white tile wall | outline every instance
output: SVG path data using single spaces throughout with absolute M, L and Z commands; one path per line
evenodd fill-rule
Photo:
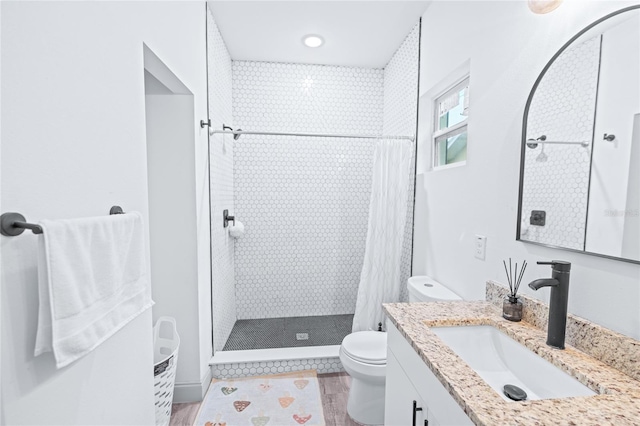
M 234 281 L 234 240 L 228 236 L 228 231 L 222 226 L 222 211 L 227 208 L 232 214 L 234 211 L 233 138 L 226 135 L 211 135 L 210 140 L 210 179 L 212 222 L 212 265 L 213 329 L 214 351 L 222 349 L 232 329 L 236 319 L 236 301 Z M 217 26 L 209 10 L 207 18 L 209 109 L 209 115 L 214 129 L 221 129 L 223 124 L 232 125 L 232 80 L 231 59 Z
M 236 242 L 236 288 L 238 315 L 240 319 L 353 313 L 366 242 L 373 140 L 326 138 L 245 136 L 235 144 L 235 193 L 236 215 L 245 224 L 246 234 Z M 380 134 L 383 128 L 383 70 L 311 65 L 246 62 L 233 62 L 234 120 L 237 126 L 250 130 Z
M 371 168 L 374 141 L 352 139 L 254 136 L 244 135 L 234 146 L 235 214 L 245 224 L 246 234 L 236 244 L 235 260 L 237 309 L 240 319 L 353 313 L 365 249 L 370 192 Z M 419 30 L 416 25 L 384 70 L 312 65 L 248 62 L 233 62 L 233 110 L 235 126 L 248 130 L 413 135 L 416 130 Z M 412 168 L 408 220 L 403 251 L 402 296 L 406 301 L 405 281 L 410 276 L 414 172 Z
M 583 250 L 584 242 L 592 142 L 599 62 L 600 37 L 596 37 L 565 51 L 553 64 L 536 90 L 529 113 L 527 125 L 527 137 L 534 139 L 544 134 L 549 141 L 590 141 L 588 148 L 577 145 L 544 145 L 544 154 L 541 145 L 534 149 L 525 148 L 525 171 L 523 183 L 523 232 L 520 236 L 526 240 Z M 531 210 L 546 210 L 546 226 L 528 225 Z
M 292 360 L 257 362 L 235 363 L 213 365 L 212 368 L 213 377 L 220 378 L 232 378 L 272 374 L 312 369 L 317 370 L 318 374 L 332 373 L 344 371 L 339 358 L 335 357 L 323 358 Z
M 296 132 L 361 133 L 378 134 L 382 131 L 383 99 L 383 70 L 319 65 L 233 61 L 233 116 L 238 126 L 254 130 Z
M 418 72 L 420 24 L 418 22 L 389 61 L 384 70 L 384 89 L 383 128 L 384 134 L 395 135 L 414 135 L 416 130 L 418 91 Z
M 230 137 L 211 136 L 211 185 L 213 233 L 214 347 L 220 350 L 237 318 L 263 318 L 285 316 L 353 313 L 366 239 L 373 141 L 327 138 L 244 136 L 234 144 Z M 225 124 L 252 130 L 380 134 L 414 134 L 416 129 L 418 27 L 414 29 L 384 70 L 310 65 L 245 62 L 232 62 L 216 24 L 209 13 L 208 19 L 210 116 L 215 129 Z M 219 219 L 225 207 L 245 223 L 247 233 L 238 241 L 229 238 Z M 411 222 L 407 228 L 402 281 L 410 274 Z M 334 360 L 317 360 L 324 372 L 341 370 Z M 219 368 L 219 377 L 232 377 L 230 368 Z
M 384 93 L 383 134 L 388 135 L 416 135 L 417 120 L 420 28 L 420 22 L 413 29 L 391 59 L 385 68 L 384 75 Z M 407 214 L 402 253 L 401 270 L 401 301 L 408 301 L 408 293 L 406 287 L 406 283 L 411 274 L 413 223 L 415 170 L 413 166 L 410 171 L 410 183 Z M 411 164 L 416 164 L 414 158 Z M 415 158 L 415 142 L 414 144 L 414 156 Z

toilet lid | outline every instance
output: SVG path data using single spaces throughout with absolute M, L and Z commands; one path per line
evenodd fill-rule
M 375 331 L 361 331 L 347 335 L 342 342 L 342 348 L 346 355 L 355 360 L 363 363 L 379 365 L 386 364 L 387 348 L 387 333 Z

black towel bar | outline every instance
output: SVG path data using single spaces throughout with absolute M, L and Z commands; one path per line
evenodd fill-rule
M 30 229 L 35 234 L 42 234 L 43 232 L 42 227 L 36 224 L 26 222 L 26 218 L 22 214 L 14 212 L 8 212 L 0 215 L 0 234 L 7 236 L 16 236 L 22 234 L 25 229 Z M 113 206 L 110 210 L 110 215 L 117 214 L 123 214 L 124 212 L 120 206 Z
M 223 225 L 225 228 L 227 227 L 229 222 L 233 222 L 233 223 L 235 227 L 235 217 L 228 214 L 228 210 L 226 209 L 224 210 L 223 211 Z

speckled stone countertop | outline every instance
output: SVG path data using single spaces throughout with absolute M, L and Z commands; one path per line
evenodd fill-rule
M 490 303 L 482 301 L 462 302 L 406 303 L 385 304 L 384 308 L 389 318 L 468 416 L 474 424 L 490 426 L 503 425 L 640 425 L 640 381 L 568 345 L 565 350 L 552 349 L 546 345 L 546 332 L 524 321 L 516 323 L 502 319 L 501 309 Z M 520 402 L 506 401 L 496 392 L 428 328 L 430 326 L 491 325 L 513 338 L 599 394 L 594 396 L 525 401 Z

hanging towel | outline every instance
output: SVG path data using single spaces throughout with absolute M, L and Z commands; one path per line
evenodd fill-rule
M 39 313 L 35 352 L 35 357 L 47 351 L 53 351 L 57 368 L 64 367 L 90 352 L 140 314 L 153 305 L 147 273 L 144 233 L 141 215 L 135 211 L 126 214 L 66 220 L 40 222 L 44 232 L 39 236 L 38 254 Z

